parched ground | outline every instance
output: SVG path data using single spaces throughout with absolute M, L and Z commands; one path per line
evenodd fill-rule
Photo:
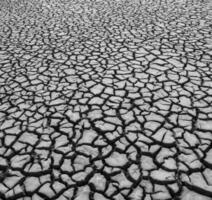
M 199 0 L 96 0 L 0 0 L 0 200 L 181 200 L 212 200 L 212 5 L 211 1 Z

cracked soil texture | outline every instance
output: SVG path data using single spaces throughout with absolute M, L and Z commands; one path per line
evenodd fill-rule
M 212 25 L 212 4 L 210 0 L 94 0 L 0 0 L 0 200 L 7 200 L 192 200 L 212 200 Z

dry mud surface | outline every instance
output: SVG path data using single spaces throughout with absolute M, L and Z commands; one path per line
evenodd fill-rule
M 101 0 L 65 0 L 1 0 L 0 5 L 0 200 L 7 200 L 151 200 L 212 200 L 212 30 L 212 7 L 210 1 L 198 0 L 157 0 L 153 1 Z

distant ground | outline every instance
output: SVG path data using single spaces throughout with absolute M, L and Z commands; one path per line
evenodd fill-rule
M 212 200 L 212 23 L 212 5 L 210 1 L 186 0 L 79 0 L 0 0 L 0 200 L 151 200 Z

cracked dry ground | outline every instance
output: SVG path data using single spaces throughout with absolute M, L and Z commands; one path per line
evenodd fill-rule
M 0 21 L 0 150 L 0 200 L 54 200 L 163 200 L 196 199 L 207 200 L 212 199 L 212 53 L 212 39 L 211 34 L 212 8 L 209 2 L 188 1 L 184 0 L 178 1 L 107 1 L 55 1 L 20 1 L 14 0 L 9 3 L 1 0 Z

